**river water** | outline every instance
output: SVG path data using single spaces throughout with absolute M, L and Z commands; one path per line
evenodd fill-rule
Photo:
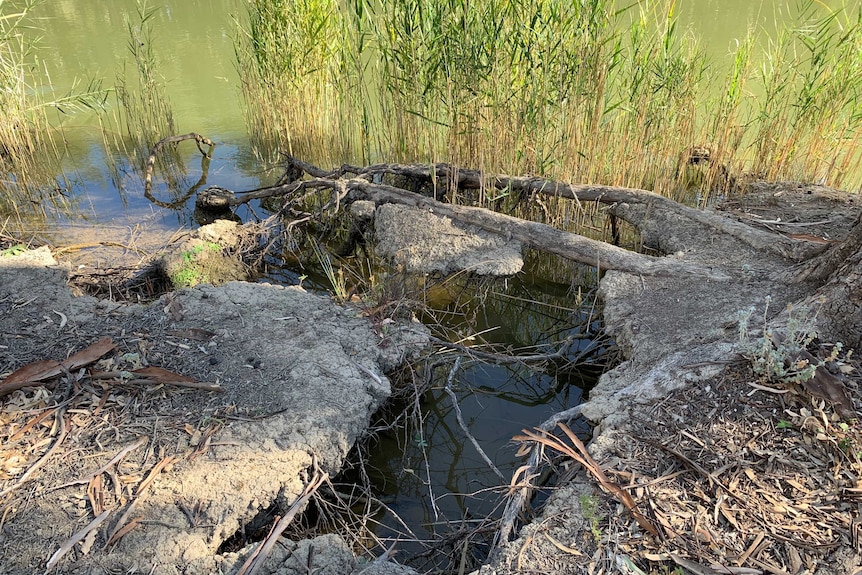
M 244 4 L 235 0 L 164 0 L 153 16 L 156 34 L 155 49 L 179 133 L 198 132 L 218 143 L 209 171 L 209 182 L 239 191 L 270 184 L 275 175 L 257 163 L 249 147 L 241 104 L 232 38 L 236 19 L 244 18 Z M 424 400 L 425 422 L 421 429 L 382 434 L 368 464 L 382 499 L 398 513 L 419 538 L 431 537 L 434 521 L 459 521 L 487 515 L 500 500 L 482 489 L 500 484 L 466 441 L 455 420 L 451 402 L 438 385 Z M 30 230 L 58 244 L 79 242 L 87 234 L 145 226 L 149 233 L 168 236 L 179 227 L 193 227 L 189 209 L 164 210 L 143 198 L 139 174 L 111 172 L 94 113 L 58 114 L 52 119 L 62 127 L 69 152 L 66 162 L 74 210 L 29 223 Z M 523 427 L 539 423 L 555 412 L 577 405 L 596 374 L 555 372 L 539 373 L 523 368 L 471 363 L 461 371 L 456 381 L 467 424 L 498 466 L 508 475 L 519 463 L 509 439 Z M 44 89 L 60 95 L 95 78 L 109 88 L 125 66 L 134 66 L 128 49 L 128 21 L 138 21 L 134 0 L 52 0 L 37 7 Z M 547 283 L 528 273 L 489 290 L 486 307 L 476 314 L 475 331 L 490 330 L 487 340 L 519 347 L 542 346 L 562 339 L 585 319 L 583 311 L 570 308 L 572 285 Z M 719 61 L 727 57 L 751 24 L 770 32 L 782 18 L 789 18 L 797 2 L 777 0 L 679 0 L 680 24 L 699 34 L 708 53 Z M 191 143 L 180 151 L 187 165 L 187 179 L 193 184 L 201 174 L 199 153 Z M 405 533 L 390 516 L 383 516 L 378 536 L 396 538 Z M 287 270 L 280 279 L 289 283 L 299 275 Z M 447 311 L 465 315 L 463 307 Z M 446 380 L 445 366 L 437 379 Z M 577 345 L 591 345 L 588 338 Z M 825 3 L 841 6 L 840 0 Z

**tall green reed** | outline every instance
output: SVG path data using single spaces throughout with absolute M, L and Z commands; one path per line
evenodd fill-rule
M 129 36 L 128 49 L 132 58 L 131 65 L 126 64 L 116 77 L 115 92 L 117 104 L 117 114 L 113 119 L 122 134 L 122 139 L 113 142 L 112 149 L 132 155 L 140 166 L 145 164 L 151 149 L 160 139 L 176 134 L 172 108 L 166 93 L 165 82 L 159 73 L 159 62 L 156 52 L 156 35 L 155 18 L 160 8 L 149 5 L 148 0 L 139 0 L 136 4 L 137 19 L 125 18 Z
M 151 5 L 149 0 L 137 0 L 135 17 L 126 17 L 125 22 L 128 34 L 128 47 L 130 60 L 125 61 L 115 80 L 114 91 L 116 106 L 111 114 L 102 114 L 100 118 L 104 143 L 108 154 L 110 171 L 119 190 L 123 193 L 126 187 L 124 173 L 143 174 L 150 154 L 156 143 L 164 138 L 178 134 L 171 103 L 167 95 L 166 83 L 160 72 L 160 62 L 157 52 L 157 17 L 161 8 Z M 184 193 L 186 189 L 184 164 L 180 162 L 174 144 L 165 147 L 156 159 L 156 172 L 164 179 L 171 194 L 176 197 Z M 132 170 L 126 169 L 129 162 L 136 167 Z
M 701 200 L 710 190 L 727 189 L 743 174 L 822 181 L 837 186 L 860 186 L 859 145 L 860 20 L 845 13 L 825 14 L 813 0 L 802 1 L 794 24 L 767 41 L 763 56 L 755 48 L 759 41 L 753 32 L 740 42 L 727 71 L 708 60 L 696 36 L 679 28 L 675 0 L 643 1 L 620 10 L 612 0 L 279 0 L 250 2 L 248 22 L 238 28 L 237 49 L 250 130 L 262 154 L 272 156 L 277 149 L 331 165 L 347 161 L 442 161 L 494 171 L 534 174 L 574 181 L 626 185 L 682 197 L 690 186 L 701 189 Z M 573 225 L 591 216 L 574 205 L 551 202 L 533 216 Z M 709 160 L 697 164 L 688 152 L 694 145 L 708 150 Z M 500 192 L 489 193 L 480 200 L 500 204 Z
M 342 102 L 349 97 L 341 91 L 347 87 L 338 84 L 346 76 L 342 70 L 349 65 L 342 59 L 341 46 L 347 40 L 343 37 L 345 13 L 336 0 L 252 0 L 248 6 L 248 21 L 238 29 L 235 41 L 242 91 L 246 105 L 247 121 L 252 142 L 263 156 L 271 158 L 279 151 L 322 161 L 331 161 L 350 152 L 356 118 L 344 114 Z
M 753 151 L 752 169 L 757 175 L 771 179 L 779 178 L 811 180 L 834 185 L 860 185 L 860 152 L 859 143 L 862 115 L 859 99 L 862 88 L 862 8 L 854 15 L 842 11 L 820 15 L 820 7 L 812 0 L 800 3 L 799 15 L 791 27 L 785 30 L 772 42 L 759 74 L 763 95 L 756 109 L 756 125 L 750 147 Z

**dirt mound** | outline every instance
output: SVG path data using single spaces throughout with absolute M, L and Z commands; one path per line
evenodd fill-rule
M 816 310 L 787 309 L 816 290 L 817 282 L 786 282 L 775 279 L 795 263 L 743 237 L 716 230 L 712 233 L 671 213 L 666 217 L 634 205 L 621 207 L 628 221 L 638 222 L 648 245 L 654 236 L 667 256 L 711 265 L 735 277 L 731 282 L 694 277 L 651 277 L 610 270 L 601 281 L 605 326 L 623 350 L 627 361 L 603 375 L 580 412 L 598 425 L 589 450 L 604 472 L 631 494 L 657 531 L 652 535 L 642 530 L 622 504 L 597 487 L 595 479 L 578 468 L 568 474 L 573 480 L 554 493 L 540 516 L 507 545 L 493 563 L 477 572 L 483 575 L 534 573 L 666 573 L 674 570 L 711 575 L 727 573 L 818 573 L 861 573 L 858 494 L 862 480 L 862 429 L 857 418 L 840 417 L 827 390 L 813 384 L 776 381 L 752 372 L 741 353 L 749 349 L 740 337 L 740 312 L 753 309 L 757 324 L 748 336 L 773 346 L 773 332 L 787 336 L 789 314 L 812 327 Z M 816 186 L 765 184 L 754 186 L 752 193 L 724 204 L 729 223 L 737 219 L 813 247 L 845 238 L 862 208 L 859 197 Z M 860 365 L 854 354 L 849 362 L 825 366 L 856 408 L 860 405 Z M 814 351 L 828 357 L 833 342 L 829 333 L 822 333 Z
M 391 393 L 385 374 L 423 346 L 427 337 L 420 323 L 387 324 L 379 329 L 356 308 L 342 307 L 299 288 L 235 282 L 216 288 L 206 285 L 170 294 L 148 307 L 72 297 L 65 285 L 67 271 L 57 266 L 45 248 L 0 260 L 0 375 L 39 360 L 53 360 L 62 374 L 0 397 L 4 435 L 0 461 L 0 502 L 2 506 L 0 560 L 4 572 L 41 572 L 54 553 L 78 533 L 83 540 L 55 560 L 60 572 L 146 571 L 151 573 L 212 572 L 237 568 L 236 559 L 218 553 L 221 545 L 267 507 L 286 508 L 302 490 L 313 467 L 334 474 L 373 413 Z M 106 337 L 115 348 L 84 369 L 64 362 L 70 354 Z M 199 382 L 224 390 L 220 393 L 193 386 Z

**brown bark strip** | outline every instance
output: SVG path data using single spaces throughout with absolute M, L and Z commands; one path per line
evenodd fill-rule
M 602 487 L 627 508 L 638 524 L 642 529 L 654 537 L 660 537 L 659 531 L 645 515 L 639 510 L 634 498 L 617 484 L 609 479 L 599 464 L 594 460 L 578 437 L 564 423 L 558 423 L 558 427 L 563 431 L 574 447 L 573 449 L 551 433 L 538 428 L 535 432 L 526 429 L 522 430 L 523 435 L 515 436 L 512 440 L 525 442 L 531 441 L 551 448 L 571 458 L 583 466 L 596 480 Z
M 98 528 L 110 514 L 110 510 L 105 510 L 99 515 L 83 529 L 72 535 L 72 537 L 65 541 L 49 560 L 46 565 L 46 572 L 50 572 L 55 567 L 65 554 L 72 550 L 77 543 L 82 540 L 92 531 Z

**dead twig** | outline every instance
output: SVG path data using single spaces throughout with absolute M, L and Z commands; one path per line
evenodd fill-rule
M 9 442 L 16 441 L 22 437 L 31 429 L 49 416 L 55 414 L 59 408 L 55 406 L 47 409 L 32 419 L 25 425 L 11 436 L 8 439 Z
M 100 475 L 122 459 L 130 452 L 143 446 L 149 441 L 149 437 L 141 437 L 139 440 L 124 448 L 109 461 L 98 469 L 77 480 L 72 481 L 51 489 L 52 491 L 63 488 L 76 485 L 89 483 L 94 478 Z
M 146 491 L 157 475 L 167 466 L 178 459 L 174 457 L 168 456 L 159 461 L 150 471 L 143 481 L 138 486 L 135 494 L 135 498 L 131 501 L 121 517 L 117 520 L 108 538 L 107 546 L 113 545 L 121 538 L 141 522 L 141 517 L 135 518 L 129 521 L 129 518 L 139 502 L 143 499 Z
M 268 557 L 280 536 L 312 496 L 328 477 L 328 473 L 320 471 L 315 459 L 313 463 L 314 475 L 284 515 L 270 532 L 267 537 L 247 560 L 239 571 L 238 575 L 254 575 L 261 568 Z
M 91 532 L 99 527 L 110 514 L 110 510 L 106 509 L 84 528 L 76 533 L 62 544 L 58 550 L 51 556 L 46 565 L 46 571 L 51 571 L 65 554 L 71 550 L 78 542 L 82 540 Z
M 140 521 L 140 517 L 136 518 L 130 522 L 128 521 L 131 514 L 136 508 L 138 503 L 142 499 L 139 497 L 135 497 L 128 505 L 126 509 L 121 516 L 116 522 L 108 537 L 108 540 L 106 546 L 109 547 L 113 545 L 121 538 L 137 525 Z
M 442 347 L 462 352 L 475 357 L 497 365 L 516 363 L 531 363 L 549 361 L 565 358 L 571 344 L 575 340 L 577 336 L 571 336 L 562 341 L 557 351 L 545 354 L 515 355 L 509 355 L 482 351 L 471 347 L 446 341 L 430 335 L 430 341 Z
M 189 133 L 183 135 L 166 137 L 155 144 L 151 150 L 147 163 L 145 174 L 145 195 L 151 195 L 152 182 L 152 178 L 156 157 L 161 148 L 170 143 L 178 143 L 185 140 L 194 139 L 201 154 L 207 158 L 211 158 L 211 153 L 216 143 L 196 133 Z M 201 144 L 205 144 L 210 147 L 208 152 L 204 152 Z
M 172 456 L 168 456 L 159 461 L 150 471 L 146 477 L 138 486 L 136 492 L 136 497 L 140 497 L 152 483 L 157 475 L 169 465 L 175 462 L 178 458 Z
M 148 385 L 170 385 L 223 393 L 224 389 L 220 385 L 206 382 L 199 382 L 193 379 L 156 366 L 151 366 L 130 371 L 92 372 L 89 378 L 97 380 L 117 379 L 127 384 Z M 141 377 L 128 379 L 130 373 Z
M 465 435 L 474 447 L 480 456 L 494 473 L 505 483 L 506 479 L 500 471 L 490 459 L 470 432 L 464 421 L 457 397 L 451 387 L 455 376 L 460 367 L 461 357 L 458 356 L 450 372 L 445 385 L 444 390 L 449 396 L 452 402 L 456 417 L 458 423 Z

